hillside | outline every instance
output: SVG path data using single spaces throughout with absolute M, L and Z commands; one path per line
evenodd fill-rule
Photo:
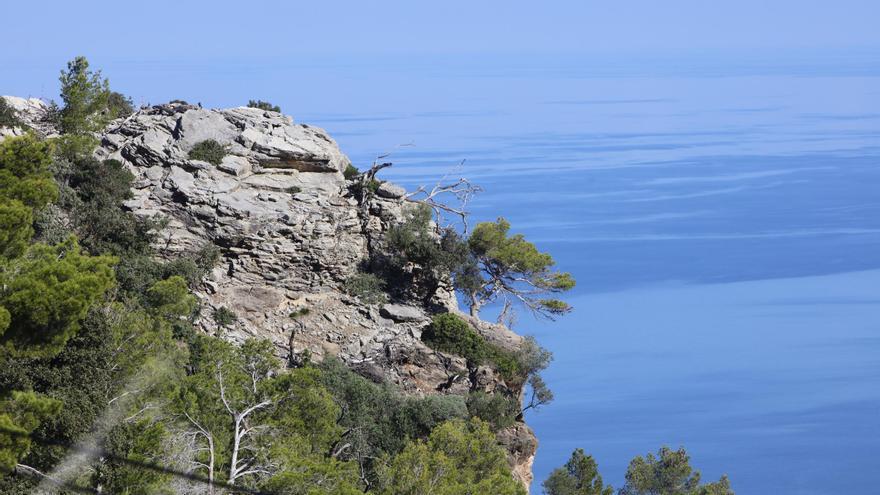
M 99 160 L 116 160 L 133 175 L 130 194 L 123 208 L 144 221 L 161 221 L 162 227 L 152 242 L 157 257 L 168 261 L 217 253 L 210 267 L 191 288 L 200 309 L 192 324 L 198 331 L 239 345 L 253 338 L 270 340 L 277 356 L 290 368 L 335 357 L 360 375 L 414 397 L 438 395 L 468 397 L 476 393 L 521 398 L 527 377 L 505 378 L 491 362 L 478 362 L 433 349 L 421 340 L 434 315 L 454 312 L 492 347 L 512 355 L 520 351 L 524 340 L 502 325 L 485 322 L 460 312 L 448 273 L 435 286 L 426 286 L 418 264 L 408 263 L 405 276 L 362 293 L 352 286 L 365 272 L 378 271 L 374 264 L 390 255 L 385 240 L 390 230 L 406 222 L 419 205 L 404 189 L 366 173 L 353 174 L 350 161 L 326 132 L 274 111 L 244 107 L 214 110 L 177 101 L 140 109 L 125 118 L 117 118 L 96 134 L 99 144 L 93 155 Z M 527 488 L 532 479 L 531 465 L 538 443 L 520 416 L 497 432 L 497 440 L 506 448 L 511 473 Z M 61 132 L 44 118 L 49 109 L 41 100 L 3 97 L 21 120 L 21 125 L 0 128 L 0 137 L 24 136 L 26 127 L 43 138 L 53 138 Z M 194 160 L 193 149 L 208 141 L 223 148 L 218 157 Z M 70 212 L 54 211 L 56 223 Z

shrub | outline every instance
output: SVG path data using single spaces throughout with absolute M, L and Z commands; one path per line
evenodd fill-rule
M 457 282 L 459 278 L 458 273 L 463 273 L 469 257 L 468 245 L 454 229 L 442 229 L 438 236 L 432 221 L 432 209 L 426 205 L 418 205 L 404 221 L 391 227 L 386 235 L 385 244 L 387 252 L 385 259 L 375 261 L 387 268 L 389 277 L 401 279 L 395 282 L 395 286 L 412 287 L 420 291 L 416 295 L 428 301 L 444 281 L 448 281 L 451 273 Z M 421 268 L 414 271 L 409 269 L 411 263 Z
M 226 147 L 213 139 L 209 139 L 195 144 L 188 154 L 190 159 L 204 161 L 218 166 L 227 153 Z
M 214 309 L 212 316 L 214 320 L 220 327 L 226 327 L 231 325 L 237 321 L 237 317 L 235 313 L 231 310 L 224 306 Z
M 22 127 L 22 122 L 18 117 L 15 109 L 10 106 L 4 98 L 0 97 L 0 127 Z
M 280 107 L 269 102 L 261 100 L 249 100 L 247 107 L 255 108 L 267 111 L 277 112 L 280 113 L 281 111 Z
M 296 310 L 289 313 L 289 317 L 295 319 L 308 315 L 310 312 L 309 308 L 301 308 Z
M 435 350 L 457 355 L 463 357 L 472 365 L 482 365 L 492 353 L 489 344 L 471 328 L 469 324 L 457 315 L 450 313 L 444 313 L 435 316 L 430 324 L 422 334 L 422 340 Z
M 345 291 L 350 295 L 357 297 L 366 304 L 374 304 L 383 302 L 388 298 L 384 292 L 385 282 L 374 274 L 360 272 L 353 275 L 347 279 L 344 285 Z
M 298 186 L 291 186 L 286 189 L 286 191 L 290 194 L 296 194 L 301 192 L 303 190 Z
M 107 108 L 109 116 L 113 119 L 118 118 L 125 118 L 133 114 L 135 110 L 131 98 L 126 96 L 121 93 L 112 90 L 108 95 L 107 102 Z
M 339 460 L 357 460 L 364 469 L 364 476 L 372 482 L 376 482 L 374 469 L 376 460 L 383 455 L 392 455 L 402 451 L 408 440 L 426 438 L 436 426 L 451 419 L 468 417 L 468 412 L 463 397 L 454 395 L 418 397 L 404 397 L 392 385 L 375 383 L 354 372 L 336 358 L 330 357 L 316 365 L 321 371 L 321 381 L 337 402 L 345 405 L 338 423 L 349 431 L 344 441 L 351 446 L 339 455 Z
M 494 431 L 500 430 L 513 425 L 520 412 L 520 408 L 517 399 L 511 395 L 498 393 L 490 394 L 480 391 L 469 394 L 466 402 L 469 416 L 480 418 L 489 423 Z
M 452 313 L 444 313 L 434 316 L 431 324 L 422 332 L 422 340 L 430 347 L 439 351 L 457 355 L 465 358 L 470 366 L 478 366 L 488 362 L 493 364 L 495 369 L 512 389 L 523 385 L 528 379 L 547 367 L 552 357 L 549 351 L 540 347 L 532 337 L 527 337 L 518 350 L 510 351 L 489 343 L 480 335 L 462 318 Z
M 343 173 L 345 180 L 351 180 L 360 175 L 360 171 L 350 163 L 348 163 Z

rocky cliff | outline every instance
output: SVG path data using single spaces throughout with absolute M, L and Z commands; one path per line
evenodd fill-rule
M 314 360 L 333 354 L 364 376 L 393 383 L 408 394 L 460 394 L 506 386 L 488 366 L 470 370 L 463 358 L 434 351 L 419 340 L 434 311 L 458 311 L 454 293 L 441 288 L 429 308 L 413 300 L 397 300 L 382 304 L 369 304 L 347 294 L 342 287 L 391 226 L 401 221 L 410 205 L 404 189 L 386 182 L 373 195 L 357 196 L 342 172 L 350 162 L 325 130 L 299 123 L 279 113 L 243 107 L 213 111 L 177 102 L 141 109 L 130 117 L 113 122 L 102 135 L 98 157 L 121 160 L 135 175 L 133 198 L 125 205 L 137 215 L 162 218 L 168 221 L 157 246 L 164 256 L 188 255 L 213 244 L 221 251 L 221 260 L 197 291 L 205 315 L 199 323 L 203 330 L 237 342 L 251 336 L 271 339 L 281 355 L 295 363 L 307 353 Z M 521 422 L 498 435 L 508 449 L 513 473 L 528 487 L 536 441 L 530 429 Z M 39 101 L 6 97 L 21 119 L 45 135 L 52 135 L 52 128 L 38 123 L 46 105 Z M 464 316 L 487 340 L 511 350 L 522 340 L 506 328 Z M 212 139 L 226 146 L 227 154 L 219 165 L 187 158 L 194 144 Z M 223 307 L 237 315 L 234 323 L 219 325 L 209 315 Z M 22 131 L 6 129 L 4 135 L 14 135 Z

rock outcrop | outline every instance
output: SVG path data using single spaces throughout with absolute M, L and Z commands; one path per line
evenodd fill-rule
M 211 245 L 220 249 L 221 259 L 197 293 L 203 306 L 202 330 L 238 342 L 255 335 L 273 341 L 282 355 L 294 362 L 307 355 L 314 360 L 333 354 L 362 375 L 390 382 L 409 394 L 465 394 L 473 390 L 492 391 L 505 385 L 487 366 L 471 371 L 463 358 L 433 351 L 419 339 L 436 307 L 426 308 L 414 301 L 393 301 L 383 304 L 367 304 L 342 289 L 389 227 L 401 221 L 410 205 L 402 187 L 385 182 L 365 202 L 358 199 L 342 172 L 350 162 L 325 130 L 295 122 L 279 113 L 252 108 L 209 110 L 177 101 L 140 110 L 130 117 L 113 122 L 102 135 L 98 158 L 121 160 L 135 175 L 133 198 L 125 204 L 136 215 L 166 219 L 158 247 L 163 256 L 189 255 Z M 499 435 L 509 450 L 513 473 L 528 486 L 536 442 L 528 426 L 518 424 Z M 522 339 L 504 327 L 465 317 L 477 331 L 494 343 L 513 350 Z M 193 146 L 210 138 L 225 146 L 227 154 L 218 165 L 188 158 Z M 458 311 L 454 294 L 442 289 L 435 299 L 442 310 Z M 236 322 L 219 326 L 210 316 L 222 307 L 236 314 Z M 35 119 L 22 111 L 21 118 L 29 123 Z
M 44 137 L 51 137 L 57 134 L 56 130 L 53 125 L 47 122 L 47 115 L 49 111 L 49 106 L 43 101 L 37 98 L 25 98 L 13 96 L 0 96 L 4 99 L 7 105 L 16 112 L 18 118 L 30 129 L 35 131 L 40 135 Z M 10 136 L 16 136 L 24 134 L 28 129 L 21 127 L 15 127 L 13 128 L 0 126 L 0 139 Z

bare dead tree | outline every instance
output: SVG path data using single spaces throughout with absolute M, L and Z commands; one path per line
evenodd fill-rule
M 229 477 L 227 481 L 230 485 L 234 485 L 237 479 L 244 476 L 254 474 L 269 474 L 268 470 L 260 466 L 255 465 L 256 457 L 240 457 L 240 453 L 248 449 L 244 445 L 252 433 L 266 428 L 261 425 L 249 426 L 247 420 L 252 413 L 272 405 L 273 401 L 267 399 L 252 404 L 246 405 L 244 409 L 240 411 L 233 407 L 226 396 L 222 371 L 222 367 L 218 365 L 217 374 L 221 398 L 225 408 L 232 418 L 233 422 L 233 441 L 229 471 Z M 252 388 L 251 393 L 257 394 L 258 377 L 255 370 L 251 368 Z
M 214 491 L 215 450 L 214 439 L 212 433 L 202 426 L 185 411 L 184 415 L 195 429 L 188 432 L 184 435 L 191 437 L 194 440 L 199 437 L 205 439 L 205 446 L 196 448 L 194 452 L 207 452 L 209 457 L 207 464 L 193 459 L 192 462 L 196 467 L 206 469 L 208 480 L 208 494 L 213 495 Z
M 432 186 L 421 185 L 415 190 L 405 195 L 404 199 L 411 202 L 427 205 L 433 211 L 438 227 L 444 227 L 444 214 L 456 217 L 461 221 L 465 234 L 468 230 L 468 205 L 475 195 L 483 190 L 463 176 L 452 180 L 451 176 L 458 174 L 466 163 L 463 159 L 458 165 L 444 175 Z M 365 200 L 365 191 L 368 191 L 368 185 L 374 182 L 379 171 L 392 166 L 392 162 L 385 160 L 392 155 L 393 151 L 376 156 L 369 170 L 360 175 L 361 200 Z M 396 149 L 413 145 L 411 144 L 397 145 Z
M 467 206 L 476 194 L 482 191 L 481 187 L 474 184 L 465 177 L 460 177 L 456 179 L 450 179 L 451 174 L 460 171 L 463 167 L 466 160 L 462 160 L 453 170 L 443 175 L 430 189 L 426 186 L 420 186 L 414 191 L 405 196 L 406 200 L 413 202 L 427 205 L 433 210 L 438 226 L 442 225 L 444 213 L 458 217 L 462 223 L 465 234 L 468 230 L 468 215 Z M 452 202 L 444 201 L 452 197 Z

